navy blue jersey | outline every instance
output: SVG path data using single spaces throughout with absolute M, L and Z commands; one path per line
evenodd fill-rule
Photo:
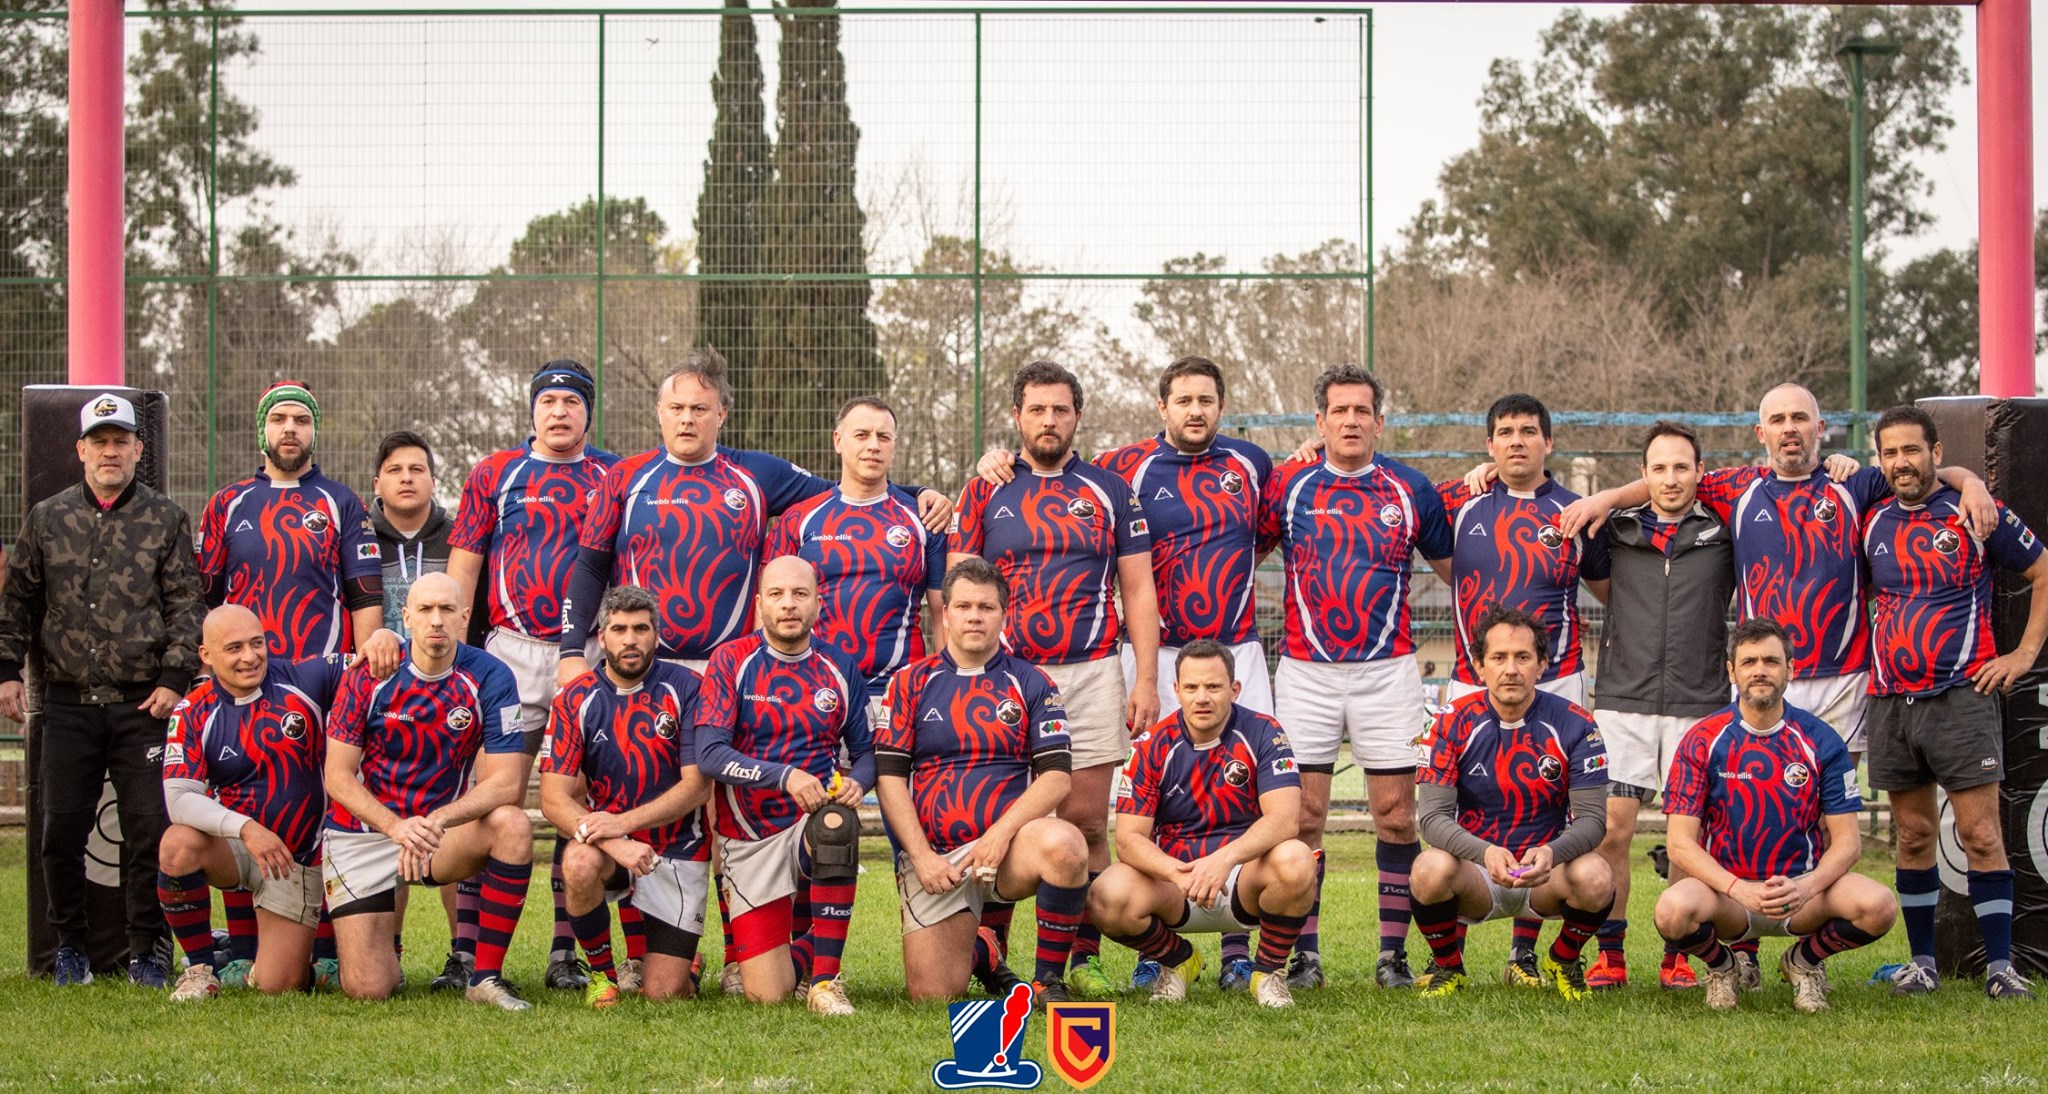
M 1438 715 L 1430 734 L 1429 761 L 1419 772 L 1420 781 L 1457 790 L 1457 821 L 1469 832 L 1518 856 L 1557 837 L 1570 822 L 1570 792 L 1575 788 L 1608 783 L 1606 749 L 1591 714 L 1568 700 L 1540 690 L 1521 721 L 1503 724 L 1484 690 L 1467 695 Z
M 1786 705 L 1783 720 L 1766 732 L 1752 731 L 1741 719 L 1738 707 L 1732 705 L 1692 727 L 1680 741 L 1666 783 L 1665 814 L 1700 818 L 1702 847 L 1723 867 L 1743 879 L 1759 881 L 1775 876 L 1797 877 L 1814 869 L 1826 847 L 1822 816 L 1860 812 L 1861 803 L 1854 765 L 1838 733 L 1810 713 Z
M 1116 783 L 1115 812 L 1154 819 L 1153 840 L 1165 853 L 1181 861 L 1192 861 L 1212 853 L 1247 830 L 1261 817 L 1259 796 L 1277 789 L 1300 786 L 1298 767 L 1285 733 L 1274 719 L 1234 704 L 1220 737 L 1205 747 L 1196 745 L 1187 733 L 1183 711 L 1165 718 L 1133 743 L 1133 753 Z
M 675 786 L 685 769 L 696 766 L 694 730 L 701 678 L 689 668 L 657 660 L 638 684 L 630 690 L 617 689 L 601 667 L 583 675 L 559 692 L 552 704 L 546 745 L 539 758 L 539 772 L 586 779 L 590 809 L 617 815 L 647 804 Z M 696 861 L 709 858 L 702 808 L 658 828 L 636 831 L 632 836 L 666 857 Z
M 717 649 L 708 663 L 696 721 L 699 763 L 706 775 L 721 783 L 716 822 L 718 833 L 728 839 L 757 840 L 783 831 L 806 816 L 781 785 L 789 767 L 798 768 L 829 785 L 843 744 L 865 786 L 873 782 L 872 749 L 866 710 L 864 681 L 849 654 L 814 640 L 802 654 L 792 658 L 774 650 L 758 631 Z
M 400 817 L 423 816 L 456 800 L 472 786 L 474 763 L 479 753 L 524 753 L 516 683 L 509 669 L 480 648 L 458 645 L 454 664 L 443 676 L 424 677 L 412 661 L 408 642 L 398 672 L 379 683 L 360 665 L 344 677 L 327 732 L 337 742 L 363 749 L 360 780 L 382 805 Z M 330 803 L 327 825 L 342 831 L 372 830 L 338 803 Z

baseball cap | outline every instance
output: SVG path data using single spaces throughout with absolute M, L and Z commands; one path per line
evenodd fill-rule
M 139 432 L 136 415 L 133 404 L 125 398 L 109 392 L 88 400 L 81 408 L 79 437 L 83 438 L 94 429 L 104 425 L 115 425 L 132 433 Z

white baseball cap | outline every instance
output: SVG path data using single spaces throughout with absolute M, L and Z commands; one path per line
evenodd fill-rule
M 81 407 L 79 437 L 83 438 L 96 428 L 107 425 L 114 425 L 133 433 L 139 432 L 135 411 L 132 403 L 124 397 L 111 393 L 104 393 L 89 400 Z

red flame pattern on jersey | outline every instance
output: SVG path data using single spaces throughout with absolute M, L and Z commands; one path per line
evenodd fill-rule
M 1208 855 L 1242 835 L 1261 817 L 1260 795 L 1300 784 L 1298 768 L 1286 735 L 1274 719 L 1234 704 L 1220 737 L 1207 748 L 1196 747 L 1188 733 L 1183 711 L 1167 717 L 1133 743 L 1133 753 L 1117 781 L 1114 799 L 1115 812 L 1154 819 L 1153 840 L 1163 852 L 1186 863 Z
M 1541 679 L 1548 682 L 1583 670 L 1578 592 L 1580 580 L 1605 580 L 1610 570 L 1604 532 L 1565 538 L 1557 527 L 1558 515 L 1579 497 L 1546 477 L 1530 497 L 1519 496 L 1497 481 L 1489 491 L 1475 496 L 1459 480 L 1439 484 L 1437 489 L 1447 513 L 1455 543 L 1452 566 L 1457 628 L 1456 680 L 1475 686 L 1481 683 L 1468 655 L 1477 621 L 1491 605 L 1500 604 L 1530 612 L 1542 622 L 1550 639 L 1551 660 Z
M 1519 724 L 1503 724 L 1485 691 L 1466 695 L 1437 716 L 1431 731 L 1428 763 L 1419 772 L 1420 781 L 1457 791 L 1457 822 L 1469 832 L 1518 856 L 1557 837 L 1569 823 L 1571 789 L 1608 783 L 1606 748 L 1590 713 L 1563 698 L 1540 690 Z
M 322 475 L 314 464 L 296 484 L 276 484 L 261 471 L 214 494 L 202 512 L 197 550 L 198 568 L 209 590 L 209 602 L 244 605 L 257 615 L 269 637 L 270 656 L 292 660 L 352 651 L 352 618 L 343 601 L 343 581 L 382 575 L 380 548 L 372 524 L 358 496 L 347 487 Z
M 1745 880 L 1760 881 L 1775 876 L 1797 877 L 1814 869 L 1826 847 L 1822 815 L 1853 814 L 1862 809 L 1854 765 L 1838 734 L 1815 716 L 1787 705 L 1783 720 L 1768 733 L 1750 732 L 1733 704 L 1687 730 L 1674 755 L 1666 785 L 1665 814 L 1700 818 L 1702 847 L 1725 869 Z
M 361 664 L 345 675 L 329 722 L 328 735 L 336 742 L 364 750 L 358 774 L 364 786 L 386 808 L 402 818 L 425 815 L 458 799 L 473 783 L 473 765 L 479 753 L 517 753 L 525 751 L 516 685 L 509 669 L 483 649 L 458 645 L 455 663 L 445 675 L 430 679 L 419 674 L 406 645 L 404 659 L 393 677 L 378 683 Z M 330 803 L 327 826 L 341 830 L 369 831 L 369 827 L 338 803 Z
M 928 591 L 939 589 L 945 572 L 945 537 L 931 532 L 920 521 L 915 499 L 899 488 L 891 487 L 879 497 L 852 502 L 836 489 L 791 506 L 777 521 L 764 556 L 768 560 L 792 554 L 811 562 L 819 577 L 820 614 L 813 632 L 822 640 L 843 649 L 859 651 L 859 672 L 878 693 L 888 674 L 925 654 L 918 613 Z
M 560 638 L 562 605 L 575 566 L 587 503 L 619 457 L 590 448 L 578 459 L 561 461 L 539 458 L 528 447 L 494 453 L 474 468 L 466 482 L 449 541 L 451 547 L 486 556 L 487 600 L 491 623 L 543 641 Z
M 1993 566 L 2023 573 L 2041 556 L 2042 548 L 2033 531 L 2000 503 L 1997 523 L 1985 541 L 1974 540 L 1964 522 L 1960 493 L 1942 486 L 1919 508 L 1909 508 L 1893 500 L 1868 515 L 1864 528 L 1864 550 L 1869 562 L 1874 608 L 1872 620 L 1873 666 L 1870 690 L 1873 694 L 1930 694 L 1966 683 L 1977 670 L 1997 656 L 1991 614 L 1994 593 Z
M 1201 453 L 1182 453 L 1161 435 L 1102 454 L 1094 462 L 1125 480 L 1144 512 L 1151 541 L 1154 582 L 1161 619 L 1161 644 L 1176 648 L 1205 637 L 1233 646 L 1256 638 L 1254 578 L 1260 491 L 1272 472 L 1270 457 L 1260 447 L 1234 438 L 1218 437 Z
M 701 678 L 689 668 L 657 660 L 633 691 L 621 692 L 599 668 L 578 678 L 558 693 L 551 706 L 546 745 L 539 759 L 539 773 L 582 777 L 587 780 L 589 809 L 616 815 L 644 806 L 676 786 L 685 770 L 696 766 L 694 739 Z M 665 857 L 702 862 L 709 857 L 703 812 L 701 808 L 657 828 L 638 830 L 632 836 Z

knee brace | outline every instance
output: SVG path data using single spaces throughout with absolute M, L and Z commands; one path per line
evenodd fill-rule
M 859 866 L 859 820 L 855 810 L 833 801 L 821 807 L 812 814 L 806 825 L 805 838 L 810 850 L 812 865 L 811 878 L 820 881 L 842 881 L 857 878 Z

